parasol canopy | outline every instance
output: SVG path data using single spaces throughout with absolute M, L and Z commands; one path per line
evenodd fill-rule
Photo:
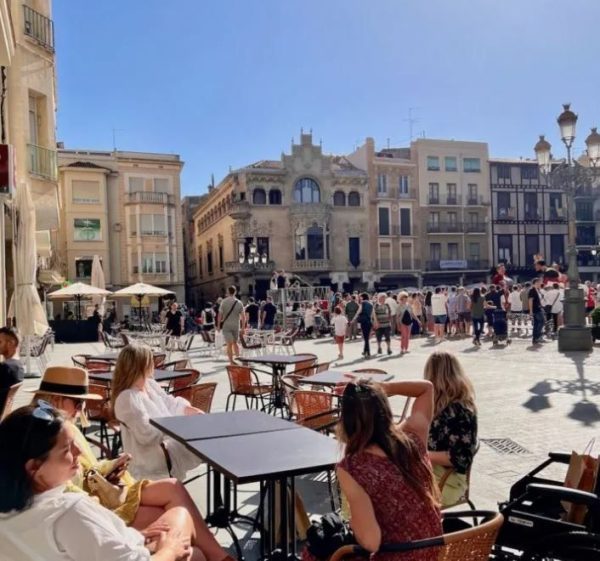
M 92 286 L 84 283 L 77 282 L 48 294 L 48 297 L 52 299 L 75 299 L 77 302 L 77 319 L 81 319 L 81 299 L 96 296 L 106 296 L 112 293 L 110 291 Z
M 131 296 L 141 297 L 146 296 L 163 296 L 173 294 L 173 292 L 165 289 L 144 283 L 137 283 L 114 292 L 114 296 L 130 297 Z
M 91 274 L 91 285 L 94 287 L 104 289 L 106 288 L 105 282 L 105 278 L 102 266 L 100 259 L 98 255 L 94 255 L 93 260 Z M 93 296 L 92 299 L 94 304 L 99 306 L 99 313 L 102 317 L 104 314 L 105 297 L 101 296 Z

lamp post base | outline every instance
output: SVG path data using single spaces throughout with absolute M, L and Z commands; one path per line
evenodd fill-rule
M 590 328 L 583 326 L 564 326 L 558 330 L 558 352 L 590 351 L 592 350 L 593 344 Z

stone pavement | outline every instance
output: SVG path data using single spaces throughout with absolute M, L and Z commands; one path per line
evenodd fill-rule
M 532 347 L 528 340 L 517 339 L 509 346 L 493 347 L 488 341 L 480 348 L 473 347 L 469 339 L 455 340 L 435 345 L 429 339 L 417 338 L 411 341 L 410 353 L 400 358 L 398 341 L 393 342 L 394 355 L 375 357 L 365 361 L 360 357 L 362 342 L 357 341 L 346 344 L 344 361 L 335 361 L 337 350 L 328 338 L 296 342 L 296 351 L 316 353 L 320 362 L 334 361 L 332 367 L 350 369 L 370 366 L 385 369 L 398 379 L 421 378 L 427 355 L 435 349 L 449 350 L 457 354 L 475 386 L 479 413 L 479 435 L 481 439 L 511 439 L 515 445 L 510 447 L 518 453 L 500 453 L 483 440 L 475 461 L 472 475 L 471 496 L 477 508 L 496 508 L 497 502 L 507 498 L 510 486 L 518 477 L 542 461 L 549 451 L 582 451 L 591 439 L 600 436 L 600 369 L 598 365 L 598 348 L 590 354 L 576 353 L 568 355 L 558 354 L 556 342 L 549 342 L 537 348 Z M 212 410 L 223 410 L 229 389 L 224 356 L 217 359 L 201 357 L 193 359 L 194 367 L 201 371 L 204 381 L 219 382 Z M 298 486 L 307 492 L 306 502 L 311 513 L 330 511 L 326 484 L 303 481 Z M 102 344 L 76 344 L 55 346 L 49 365 L 70 364 L 70 355 L 103 351 Z M 256 506 L 256 488 L 245 486 L 240 489 L 240 498 L 248 510 Z M 192 494 L 203 504 L 204 482 L 191 485 Z M 16 402 L 21 405 L 27 401 L 27 394 L 21 390 Z M 38 380 L 28 379 L 25 387 L 37 387 Z M 220 532 L 219 537 L 227 545 L 229 538 L 225 532 Z M 403 402 L 393 402 L 398 410 Z M 562 477 L 562 471 L 555 475 Z

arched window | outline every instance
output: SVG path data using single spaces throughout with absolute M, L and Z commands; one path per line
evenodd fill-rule
M 334 206 L 345 206 L 346 204 L 346 196 L 344 192 L 342 191 L 336 191 L 334 194 L 333 198 L 333 202 Z
M 297 181 L 294 188 L 294 201 L 298 203 L 320 203 L 320 190 L 318 184 L 312 178 L 302 178 Z
M 260 188 L 256 188 L 253 192 L 253 204 L 258 205 L 265 205 L 266 203 L 266 194 L 264 189 Z
M 348 206 L 356 207 L 360 206 L 360 195 L 357 191 L 353 191 L 349 193 L 348 198 Z
M 281 205 L 282 203 L 282 198 L 281 191 L 278 189 L 271 189 L 269 192 L 269 204 L 272 205 Z

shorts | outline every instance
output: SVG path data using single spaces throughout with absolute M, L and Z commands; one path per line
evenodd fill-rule
M 445 325 L 447 320 L 447 315 L 443 314 L 445 315 L 435 315 L 434 318 L 434 323 L 436 324 L 440 324 Z
M 386 343 L 390 343 L 391 339 L 391 328 L 392 327 L 389 326 L 385 327 L 380 327 L 376 329 L 375 333 L 377 342 L 380 343 L 385 338 Z
M 344 343 L 345 337 L 344 335 L 335 335 L 335 342 L 338 344 Z
M 222 327 L 222 332 L 225 343 L 235 343 L 238 341 L 239 337 L 239 328 L 228 328 L 224 327 L 223 329 Z
M 459 312 L 458 315 L 458 319 L 462 321 L 471 321 L 471 312 L 467 311 L 465 312 Z

